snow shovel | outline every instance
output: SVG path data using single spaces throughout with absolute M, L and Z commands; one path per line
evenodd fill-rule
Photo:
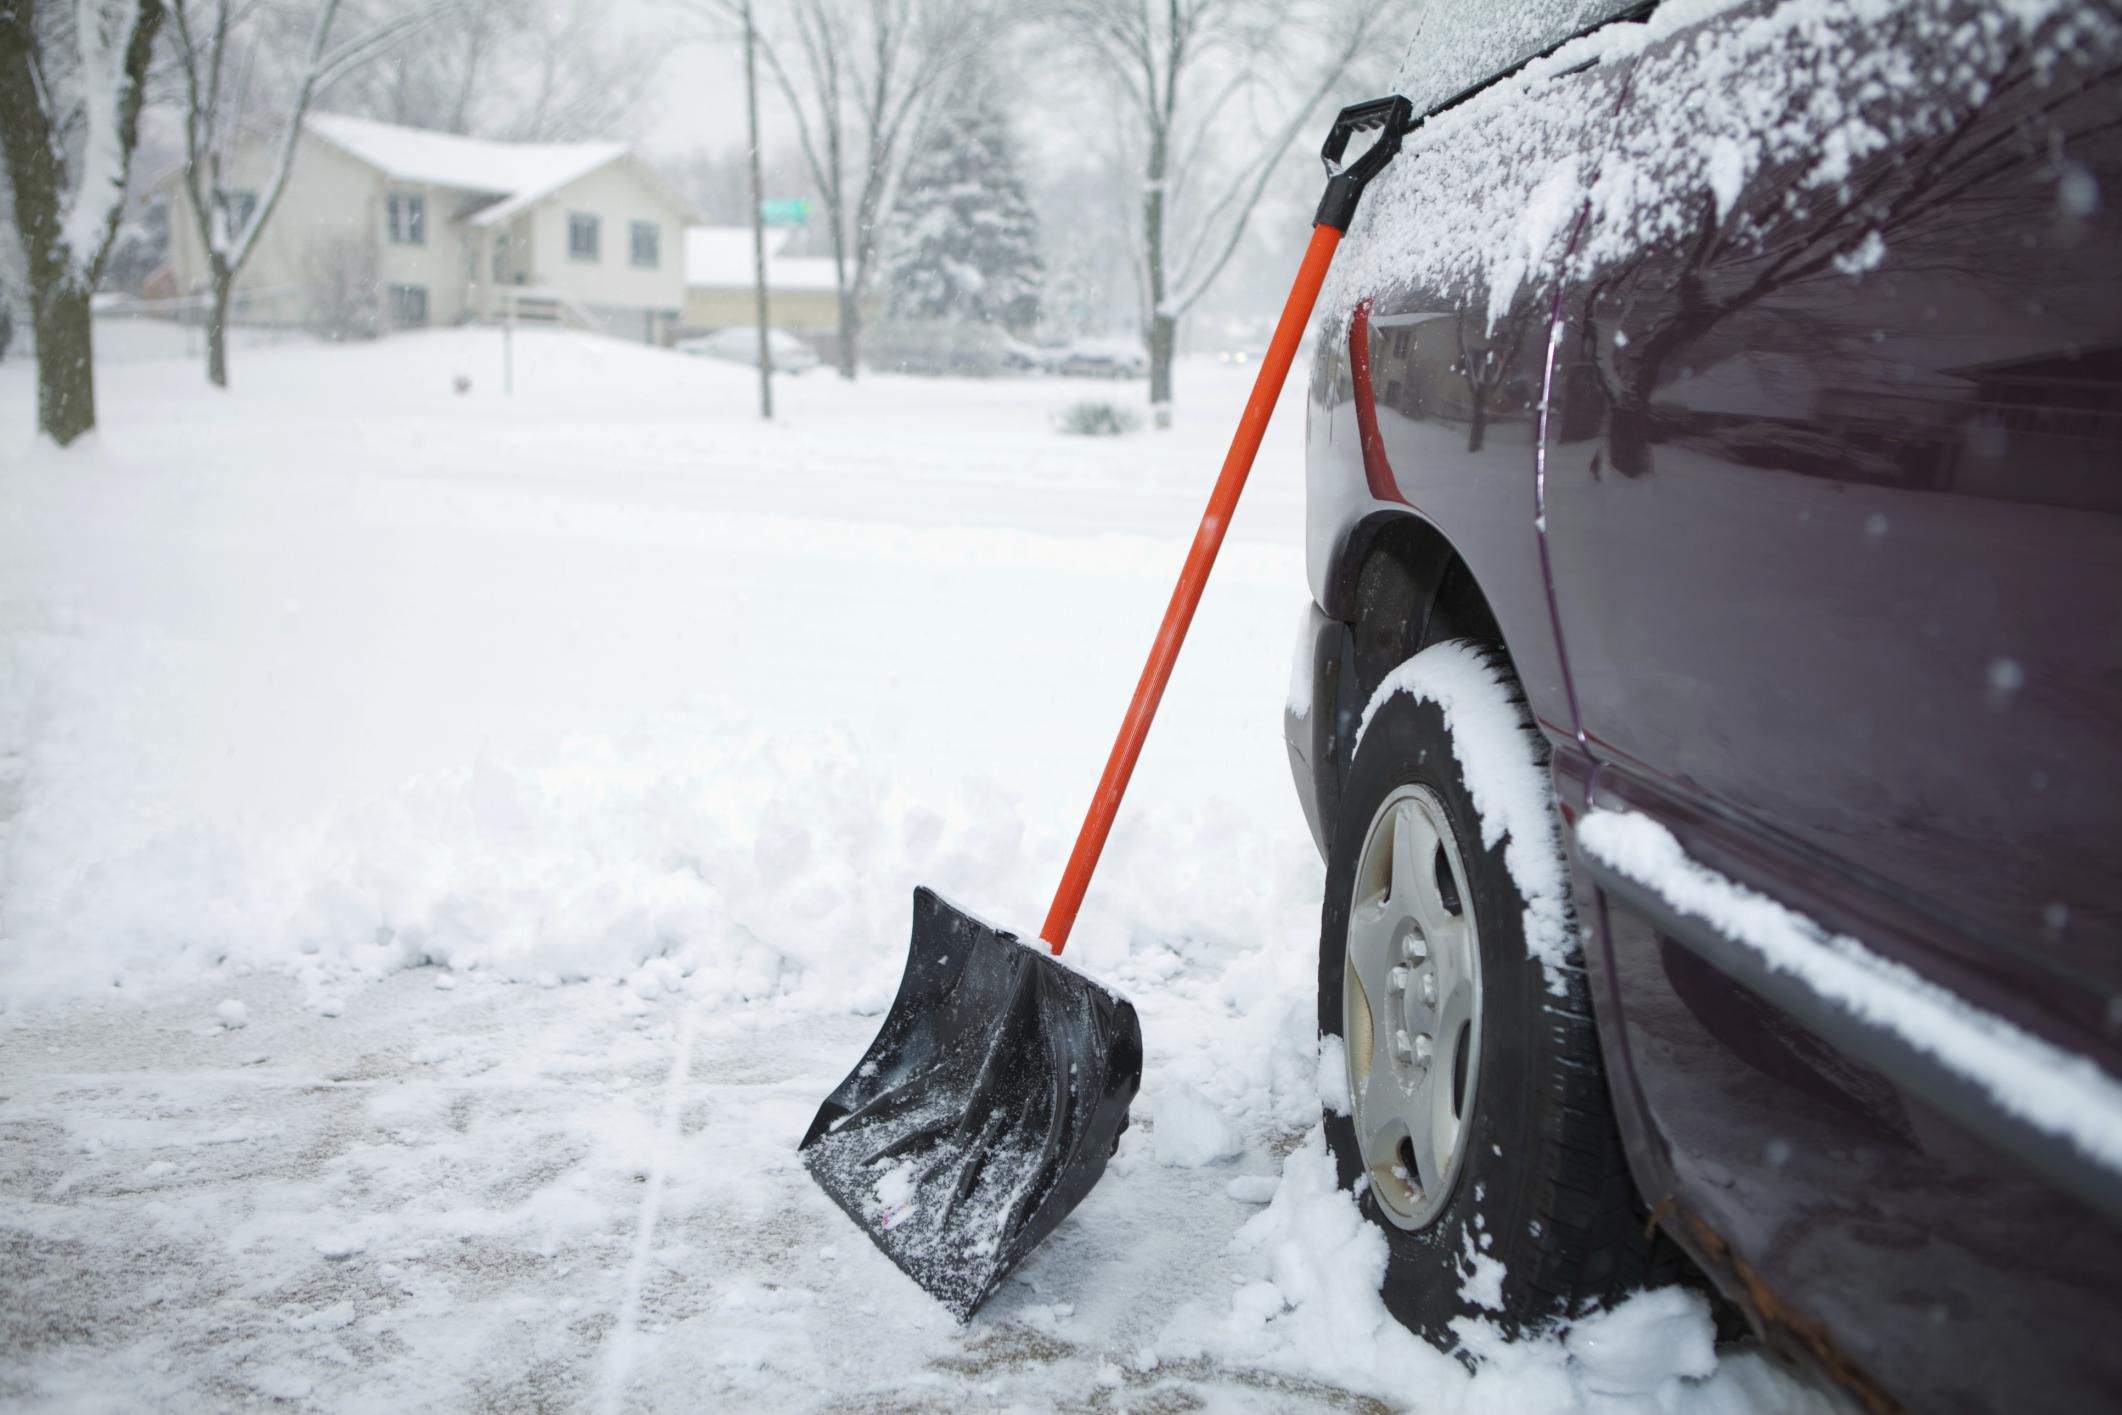
M 1140 1081 L 1144 1047 L 1132 1004 L 1058 962 L 1323 281 L 1365 185 L 1390 161 L 1412 121 L 1407 99 L 1393 96 L 1342 110 L 1322 151 L 1330 180 L 1303 260 L 1039 938 L 1050 952 L 1033 947 L 921 888 L 915 890 L 910 951 L 901 986 L 878 1035 L 855 1070 L 827 1097 L 798 1147 L 815 1179 L 882 1251 L 962 1321 L 1093 1188 L 1118 1144 Z M 1340 162 L 1352 134 L 1383 128 L 1372 147 L 1345 168 Z

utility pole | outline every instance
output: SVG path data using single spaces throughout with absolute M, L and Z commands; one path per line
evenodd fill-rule
M 749 163 L 750 173 L 761 413 L 762 419 L 772 420 L 772 372 L 770 352 L 768 293 L 766 279 L 763 204 L 755 56 L 755 36 L 751 0 L 743 0 L 745 74 L 749 129 Z

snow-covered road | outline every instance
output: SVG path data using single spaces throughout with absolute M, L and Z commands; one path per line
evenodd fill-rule
M 1285 400 L 1069 953 L 1141 1007 L 1148 1052 L 1143 1096 L 1108 1178 L 965 1329 L 927 1302 L 807 1181 L 792 1149 L 817 1102 L 862 1051 L 897 980 L 916 882 L 1027 930 L 1039 916 L 1246 386 L 1242 371 L 1185 367 L 1176 432 L 1088 442 L 1052 430 L 1062 403 L 1140 389 L 1054 381 L 808 380 L 781 388 L 783 422 L 758 426 L 745 371 L 571 334 L 518 336 L 516 397 L 500 397 L 498 336 L 455 330 L 349 347 L 238 348 L 233 395 L 216 395 L 154 328 L 105 330 L 101 445 L 60 456 L 29 444 L 29 369 L 0 365 L 0 1389 L 0 1402 L 36 1408 L 596 1409 L 1025 1408 L 1771 1411 L 1804 1408 L 1794 1386 L 1746 1351 L 1712 1361 L 1700 1299 L 1663 1293 L 1553 1337 L 1495 1349 L 1477 1377 L 1389 1323 L 1375 1292 L 1383 1245 L 1333 1187 L 1317 1138 L 1311 979 L 1320 867 L 1290 795 L 1278 724 L 1302 582 L 1301 404 Z

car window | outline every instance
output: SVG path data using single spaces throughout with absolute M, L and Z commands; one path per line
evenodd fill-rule
M 1432 0 L 1422 13 L 1394 81 L 1395 90 L 1409 98 L 1418 114 L 1583 31 L 1627 13 L 1645 9 L 1644 0 L 1507 0 Z

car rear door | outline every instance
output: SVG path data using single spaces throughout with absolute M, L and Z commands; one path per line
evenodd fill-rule
M 1544 529 L 1595 804 L 1652 815 L 1704 866 L 1862 944 L 1987 1016 L 2120 1076 L 2122 1069 L 2122 111 L 2122 26 L 2112 5 L 2005 10 L 1918 0 L 1891 13 L 1819 3 L 1749 4 L 1650 46 L 1633 69 L 1621 149 L 1609 157 L 1564 298 L 1543 456 Z M 2091 1409 L 2122 1393 L 2122 1356 L 2097 1335 L 2122 1322 L 2122 1245 L 2113 1216 L 2019 1152 L 1991 1109 L 1945 1113 L 1923 1088 L 1863 1060 L 1862 1036 L 1768 1003 L 1642 909 L 1607 891 L 1592 922 L 1647 1149 L 1662 1154 L 1673 1222 L 1698 1222 L 1790 1337 L 1927 1410 L 1991 1408 L 2010 1389 L 2024 1408 Z

